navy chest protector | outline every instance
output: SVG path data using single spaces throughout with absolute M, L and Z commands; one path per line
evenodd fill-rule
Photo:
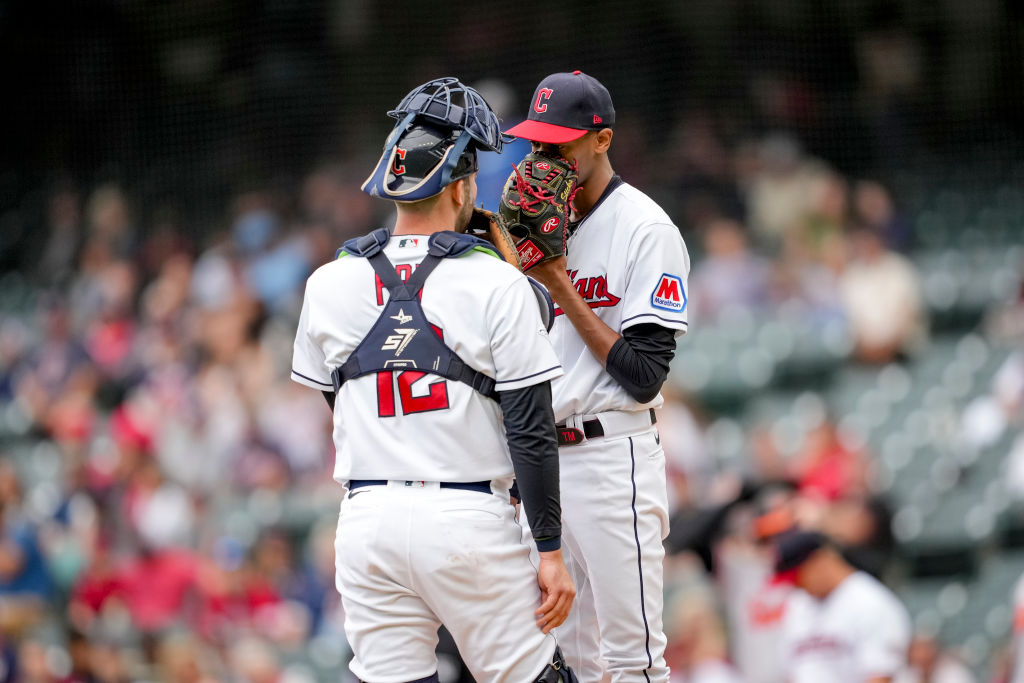
M 442 259 L 459 256 L 484 245 L 491 252 L 490 244 L 471 236 L 448 232 L 433 234 L 428 243 L 428 254 L 407 281 L 403 282 L 382 250 L 391 235 L 385 230 L 378 230 L 361 238 L 347 242 L 342 250 L 347 254 L 366 258 L 390 296 L 380 315 L 366 336 L 343 364 L 331 373 L 335 392 L 348 380 L 368 374 L 413 369 L 465 383 L 483 395 L 496 400 L 495 381 L 465 364 L 453 350 L 446 345 L 425 316 L 419 296 L 425 282 Z

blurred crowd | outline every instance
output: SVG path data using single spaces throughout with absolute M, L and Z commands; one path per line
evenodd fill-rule
M 18 269 L 3 275 L 0 358 L 0 682 L 236 681 L 258 683 L 338 680 L 348 656 L 333 579 L 334 522 L 341 489 L 331 479 L 330 414 L 321 396 L 288 381 L 291 346 L 306 276 L 346 239 L 388 222 L 387 207 L 361 194 L 359 164 L 326 164 L 287 189 L 259 187 L 236 193 L 225 205 L 222 230 L 181 226 L 172 205 L 144 213 L 121 185 L 82 187 L 63 181 L 50 187 Z M 718 324 L 739 311 L 796 316 L 814 326 L 839 325 L 849 333 L 849 363 L 878 368 L 913 358 L 928 343 L 929 327 L 920 274 L 911 258 L 915 232 L 888 188 L 876 179 L 851 179 L 802 151 L 796 138 L 780 133 L 740 142 L 726 140 L 705 116 L 689 116 L 676 130 L 670 178 L 649 189 L 671 209 L 694 256 L 689 291 L 691 330 Z M 786 672 L 778 653 L 787 587 L 773 581 L 772 537 L 794 526 L 823 532 L 842 545 L 853 567 L 887 578 L 894 545 L 889 504 L 872 486 L 873 459 L 862 443 L 849 439 L 824 407 L 789 454 L 768 431 L 751 433 L 743 469 L 725 465 L 708 442 L 711 413 L 670 378 L 659 423 L 667 454 L 673 515 L 666 593 L 670 664 L 679 682 L 782 683 Z M 965 415 L 964 430 L 977 440 L 1020 429 L 1024 407 L 1024 365 L 1018 355 L 989 396 Z M 910 646 L 899 683 L 951 683 L 977 680 L 927 632 Z M 611 161 L 625 178 L 644 188 L 643 160 L 630 144 L 617 144 Z M 457 665 L 442 670 L 442 680 L 458 680 Z

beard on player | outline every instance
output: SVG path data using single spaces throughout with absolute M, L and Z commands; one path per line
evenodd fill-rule
M 476 196 L 475 176 L 470 176 L 464 179 L 462 193 L 463 202 L 456 217 L 456 224 L 454 227 L 455 232 L 464 233 L 469 225 L 473 212 Z

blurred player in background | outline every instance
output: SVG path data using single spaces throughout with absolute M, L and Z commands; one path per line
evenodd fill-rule
M 868 574 L 857 570 L 844 559 L 837 548 L 823 534 L 807 531 L 788 531 L 776 539 L 777 559 L 775 569 L 779 580 L 788 580 L 800 589 L 792 593 L 786 603 L 783 626 L 783 656 L 789 683 L 891 683 L 905 664 L 911 636 L 909 617 L 904 607 L 890 590 Z

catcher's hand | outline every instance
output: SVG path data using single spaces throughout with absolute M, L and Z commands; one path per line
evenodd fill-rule
M 561 157 L 536 152 L 526 155 L 509 177 L 502 193 L 499 214 L 515 242 L 521 269 L 525 271 L 539 263 L 565 255 L 566 228 L 572 200 L 578 187 L 576 165 Z
M 515 241 L 508 232 L 500 215 L 494 213 L 481 208 L 475 207 L 465 232 L 490 241 L 501 254 L 505 260 L 518 268 L 521 268 Z

